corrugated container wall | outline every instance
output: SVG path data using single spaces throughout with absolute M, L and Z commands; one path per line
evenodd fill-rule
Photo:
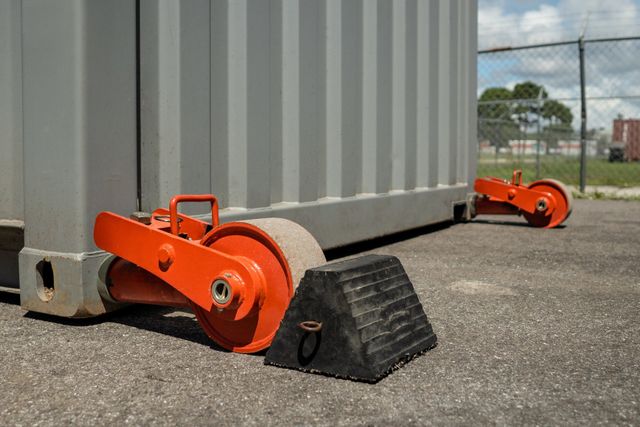
M 23 193 L 23 165 L 21 81 L 21 36 L 20 3 L 16 0 L 0 2 L 0 285 L 18 287 L 18 253 L 23 245 L 24 210 Z
M 164 205 L 173 194 L 214 192 L 220 199 L 227 219 L 277 215 L 296 220 L 309 228 L 325 248 L 452 218 L 452 201 L 464 200 L 474 173 L 476 73 L 476 5 L 471 1 L 382 0 L 378 1 L 302 0 L 251 1 L 205 0 L 184 2 L 141 0 L 142 164 L 142 205 L 145 210 Z
M 464 202 L 475 174 L 476 8 L 475 1 L 415 0 L 112 0 L 108 2 L 84 0 L 33 1 L 5 0 L 0 7 L 0 286 L 20 287 L 22 305 L 26 309 L 68 316 L 91 316 L 111 309 L 102 284 L 106 255 L 93 244 L 93 222 L 98 212 L 108 210 L 124 215 L 163 206 L 177 193 L 215 193 L 221 201 L 223 220 L 275 216 L 293 219 L 309 229 L 325 249 L 452 218 L 454 203 Z M 46 293 L 46 282 L 55 278 L 55 297 Z

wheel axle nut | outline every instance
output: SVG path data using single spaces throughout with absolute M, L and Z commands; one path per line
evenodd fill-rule
M 227 303 L 231 299 L 232 293 L 231 288 L 229 284 L 226 280 L 222 279 L 218 279 L 213 282 L 211 288 L 211 292 L 213 300 L 218 304 L 223 305 Z
M 245 287 L 244 281 L 236 274 L 232 272 L 225 271 L 211 283 L 211 297 L 216 308 L 220 310 L 229 308 L 233 309 L 238 308 L 244 299 Z
M 543 212 L 547 210 L 548 208 L 548 203 L 546 198 L 542 197 L 543 198 L 539 198 L 536 202 L 536 210 L 540 212 Z

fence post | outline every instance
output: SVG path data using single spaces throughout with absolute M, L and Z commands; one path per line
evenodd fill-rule
M 581 106 L 581 128 L 580 137 L 581 139 L 580 144 L 581 148 L 580 159 L 580 180 L 579 182 L 580 192 L 585 192 L 586 182 L 586 149 L 587 127 L 587 111 L 586 100 L 585 77 L 585 65 L 584 48 L 585 44 L 582 35 L 578 40 L 579 50 L 580 80 Z
M 543 89 L 542 91 L 542 87 L 538 93 L 536 107 L 537 105 L 537 135 L 536 158 L 536 179 L 540 179 L 540 164 L 541 136 L 541 122 L 542 118 L 541 113 L 542 107 L 541 109 L 541 104 Z

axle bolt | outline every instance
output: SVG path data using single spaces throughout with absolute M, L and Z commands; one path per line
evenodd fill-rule
M 159 262 L 159 266 L 162 271 L 166 271 L 170 267 L 173 262 L 175 258 L 175 250 L 172 245 L 164 243 L 160 246 L 157 253 L 157 257 Z
M 542 212 L 546 211 L 548 207 L 548 203 L 546 198 L 542 197 L 536 201 L 536 209 L 538 212 Z

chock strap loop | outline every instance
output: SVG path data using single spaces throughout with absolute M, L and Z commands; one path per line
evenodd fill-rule
M 322 327 L 322 322 L 320 322 L 312 320 L 308 320 L 306 321 L 300 322 L 298 325 L 301 329 L 307 332 L 317 332 L 321 331 Z

